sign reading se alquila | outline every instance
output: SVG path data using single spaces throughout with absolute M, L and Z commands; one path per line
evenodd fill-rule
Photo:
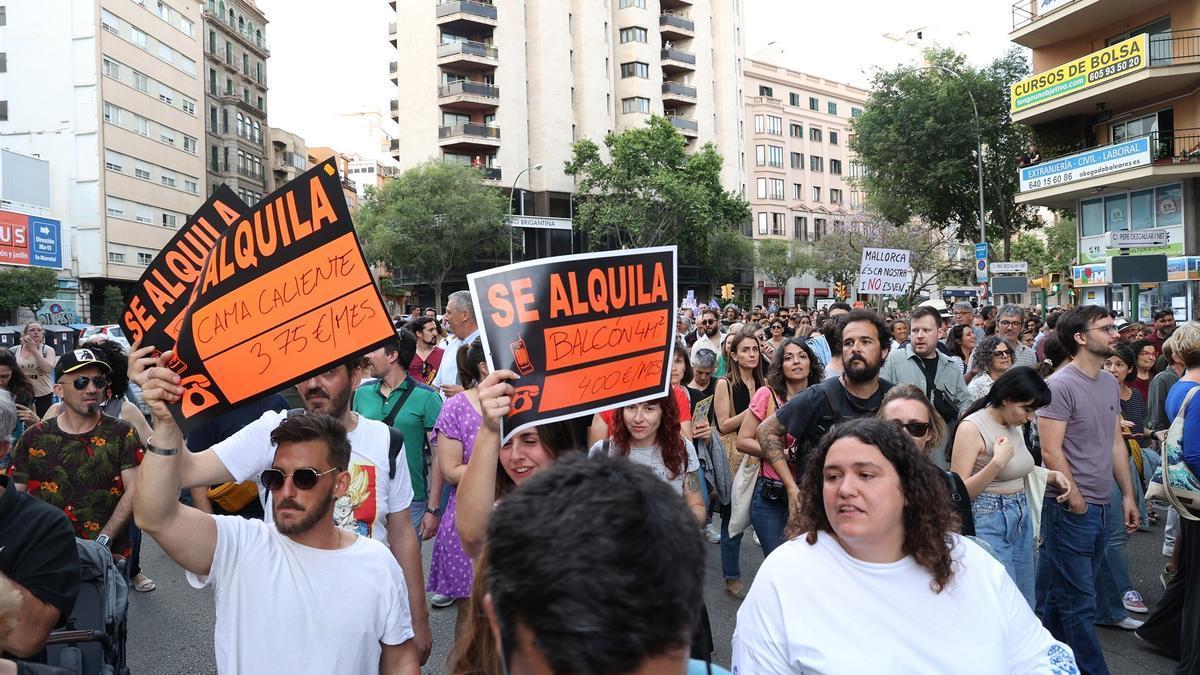
M 1018 112 L 1147 68 L 1149 64 L 1147 34 L 1141 34 L 1015 83 L 1011 88 L 1011 112 Z

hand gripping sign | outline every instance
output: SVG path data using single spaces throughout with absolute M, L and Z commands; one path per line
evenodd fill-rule
M 669 378 L 675 327 L 677 250 L 674 246 L 573 255 L 535 260 L 470 274 L 468 280 L 489 368 L 518 372 L 510 414 L 501 427 L 504 441 L 525 428 L 664 396 L 669 390 Z
M 130 302 L 122 313 L 120 324 L 132 340 L 142 339 L 145 346 L 153 346 L 160 352 L 172 349 L 177 339 L 184 312 L 208 256 L 223 233 L 250 208 L 230 189 L 222 184 L 162 249 L 136 284 Z
M 357 239 L 334 163 L 326 160 L 253 206 L 217 240 L 198 280 L 182 320 L 171 368 L 181 376 L 182 399 L 171 406 L 174 417 L 185 432 L 239 405 L 319 373 L 348 358 L 379 347 L 396 335 Z

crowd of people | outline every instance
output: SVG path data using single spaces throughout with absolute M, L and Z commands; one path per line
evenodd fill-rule
M 432 308 L 398 319 L 395 340 L 184 434 L 166 407 L 184 394 L 180 378 L 152 345 L 95 342 L 56 356 L 31 323 L 18 349 L 0 353 L 0 645 L 27 673 L 47 672 L 45 640 L 70 617 L 79 580 L 74 537 L 110 548 L 134 590 L 149 592 L 156 586 L 137 566 L 143 531 L 183 570 L 191 586 L 216 588 L 215 659 L 220 672 L 419 672 L 431 654 L 430 606 L 457 612 L 446 673 L 719 673 L 713 645 L 731 645 L 733 673 L 961 672 L 1002 673 L 1108 673 L 1097 630 L 1129 630 L 1179 662 L 1178 673 L 1200 673 L 1200 514 L 1167 506 L 1161 496 L 1163 464 L 1200 475 L 1200 407 L 1187 405 L 1200 380 L 1200 322 L 1177 325 L 1170 309 L 1154 313 L 1152 325 L 1131 324 L 1103 307 L 1058 308 L 1042 315 L 1019 306 L 926 305 L 887 313 L 835 303 L 823 308 L 680 307 L 666 395 L 582 418 L 535 426 L 501 442 L 500 423 L 512 410 L 516 372 L 488 368 L 470 292 L 452 293 L 441 316 Z M 1151 608 L 1131 581 L 1128 540 L 1162 522 L 1165 596 Z M 741 603 L 733 635 L 714 635 L 704 603 L 706 541 L 716 545 L 726 593 Z M 760 546 L 766 559 L 751 580 L 741 570 L 741 545 Z M 124 397 L 131 381 L 140 388 L 150 419 Z

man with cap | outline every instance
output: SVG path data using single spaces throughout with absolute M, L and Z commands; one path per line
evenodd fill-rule
M 142 442 L 130 423 L 101 413 L 100 405 L 106 398 L 110 367 L 94 350 L 82 348 L 64 354 L 56 363 L 54 392 L 63 400 L 60 416 L 40 422 L 25 430 L 13 451 L 12 479 L 17 488 L 62 510 L 70 521 L 77 537 L 95 540 L 111 548 L 118 539 L 122 545 L 114 551 L 124 551 L 126 529 L 132 514 L 132 493 L 143 451 Z

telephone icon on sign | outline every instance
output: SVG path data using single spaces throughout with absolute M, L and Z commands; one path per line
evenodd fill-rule
M 525 344 L 523 338 L 521 338 L 509 345 L 515 359 L 515 365 L 518 371 L 523 375 L 528 375 L 534 371 L 534 367 L 531 361 Z
M 539 395 L 539 387 L 535 385 L 516 387 L 511 399 L 511 410 L 508 416 L 524 413 L 533 409 L 533 399 Z

